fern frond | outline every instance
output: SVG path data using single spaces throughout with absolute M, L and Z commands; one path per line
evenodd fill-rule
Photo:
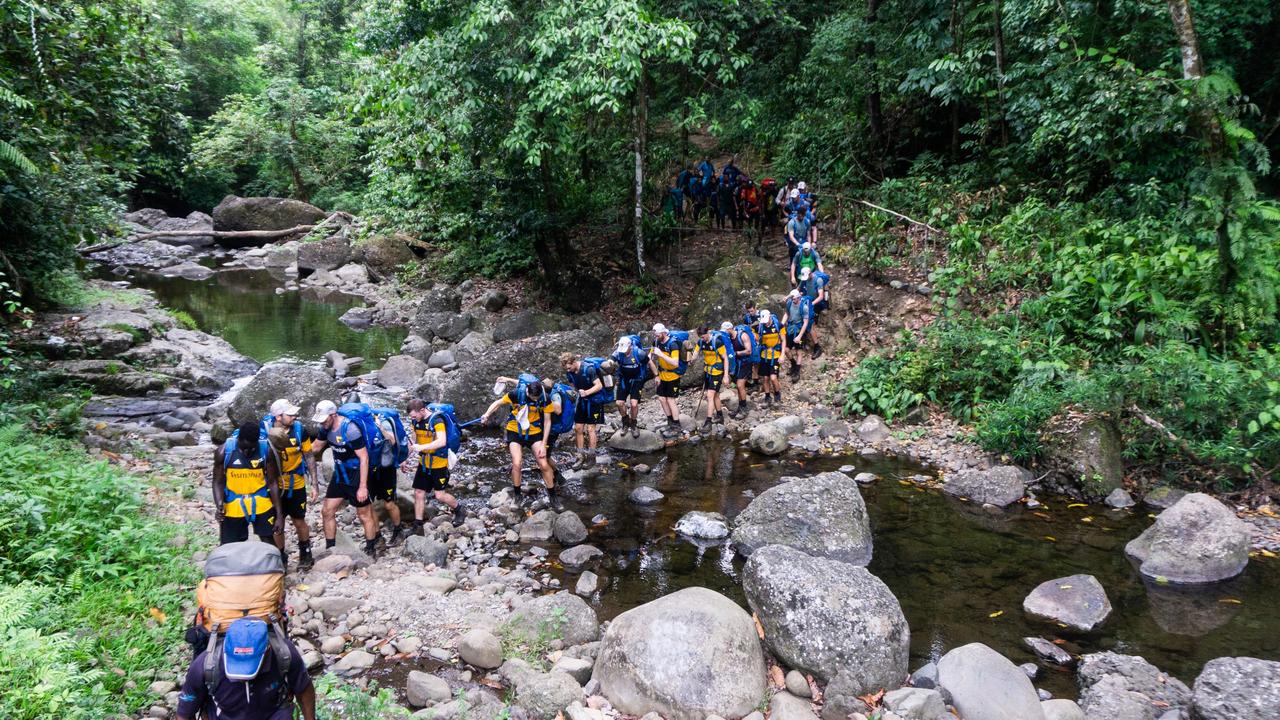
M 33 107 L 32 103 L 14 92 L 4 87 L 0 86 L 0 103 L 21 109 L 29 109 Z
M 16 168 L 24 172 L 34 174 L 38 174 L 38 168 L 15 147 L 4 140 L 0 140 L 0 162 Z

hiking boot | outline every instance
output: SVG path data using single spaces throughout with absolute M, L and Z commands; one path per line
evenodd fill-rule
M 400 542 L 403 529 L 401 525 L 395 525 L 392 530 L 391 536 L 387 544 L 390 547 L 394 547 Z
M 425 536 L 424 524 L 424 520 L 414 520 L 411 531 L 413 535 L 420 536 Z
M 364 550 L 365 554 L 369 556 L 371 560 L 376 560 L 378 556 L 378 543 L 382 539 L 380 535 L 373 539 L 367 539 L 365 545 Z
M 638 420 L 633 418 L 631 421 L 631 433 L 633 438 L 640 438 L 640 430 L 638 426 Z
M 533 499 L 531 495 L 520 492 L 519 497 L 517 502 L 518 506 L 521 511 L 527 510 L 532 503 Z M 518 487 L 517 490 L 521 490 Z
M 459 503 L 453 510 L 452 523 L 455 527 L 460 527 L 467 517 L 467 509 Z
M 302 569 L 308 569 L 314 565 L 314 560 L 311 553 L 310 543 L 299 543 L 298 560 L 298 566 Z
M 815 345 L 812 352 L 812 358 L 816 359 L 820 357 L 823 351 L 820 345 Z
M 724 415 L 723 411 L 718 411 L 716 414 L 716 423 L 720 425 L 724 425 Z
M 712 426 L 712 420 L 710 416 L 709 416 L 704 419 L 704 423 L 702 425 L 702 431 L 705 433 L 709 432 Z
M 782 404 L 781 394 L 782 393 L 778 392 L 774 394 L 774 403 L 778 405 Z
M 558 495 L 557 489 L 553 487 L 546 490 L 547 500 L 551 509 L 558 513 L 564 511 L 564 506 Z

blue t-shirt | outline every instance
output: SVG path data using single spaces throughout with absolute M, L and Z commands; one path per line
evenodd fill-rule
M 809 224 L 803 216 L 797 216 L 788 221 L 788 229 L 794 236 L 795 240 L 793 244 L 788 236 L 788 243 L 797 246 L 805 241 L 808 234 Z

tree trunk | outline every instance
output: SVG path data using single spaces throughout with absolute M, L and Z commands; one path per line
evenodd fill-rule
M 287 165 L 295 187 L 295 197 L 304 202 L 310 202 L 310 194 L 293 154 L 294 148 L 300 147 L 300 143 L 296 127 L 296 118 L 291 115 L 289 119 L 289 134 L 292 146 L 287 157 Z
M 557 249 L 565 262 L 569 262 L 567 249 L 562 249 L 563 242 L 558 217 L 559 210 L 552 179 L 550 152 L 545 148 L 540 152 L 539 169 L 541 186 L 547 220 L 534 235 L 534 247 L 544 278 L 547 289 L 553 297 L 559 298 L 562 290 L 554 271 L 555 258 L 548 243 L 548 233 L 552 234 Z
M 953 43 L 954 53 L 957 57 L 962 53 L 964 40 L 962 29 L 963 8 L 961 7 L 960 0 L 952 0 L 951 9 L 950 27 Z M 953 98 L 950 104 L 950 150 L 951 158 L 954 162 L 958 158 L 960 149 L 960 108 L 958 98 Z
M 1168 6 L 1178 39 L 1184 79 L 1198 79 L 1204 76 L 1202 57 L 1201 57 L 1191 9 L 1188 0 L 1168 0 Z
M 643 220 L 644 164 L 647 127 L 647 71 L 642 69 L 636 91 L 635 126 L 634 151 L 635 155 L 634 218 L 634 237 L 638 276 L 643 276 L 645 272 Z
M 1008 145 L 1007 125 L 1005 117 L 1005 63 L 1002 18 L 1002 0 L 994 0 L 993 5 L 994 47 L 997 78 L 997 121 L 1000 134 L 1000 141 L 1002 146 Z
M 863 52 L 871 65 L 869 76 L 870 89 L 867 98 L 867 108 L 869 123 L 876 155 L 879 161 L 881 177 L 884 173 L 884 158 L 886 154 L 884 131 L 884 122 L 878 76 L 877 47 L 873 38 L 864 44 Z M 869 37 L 874 31 L 880 0 L 868 0 L 868 13 L 867 20 Z

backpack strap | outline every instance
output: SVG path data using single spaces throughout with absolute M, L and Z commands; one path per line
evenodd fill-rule
M 221 663 L 219 662 L 222 650 L 222 642 L 219 628 L 215 627 L 209 636 L 205 651 L 205 656 L 203 664 L 203 680 L 210 703 L 221 678 Z
M 292 695 L 288 683 L 292 660 L 292 655 L 286 635 L 281 626 L 278 622 L 274 621 L 270 625 L 268 634 L 269 646 L 275 658 L 275 672 L 279 677 L 279 684 L 278 707 L 286 707 L 292 703 Z

